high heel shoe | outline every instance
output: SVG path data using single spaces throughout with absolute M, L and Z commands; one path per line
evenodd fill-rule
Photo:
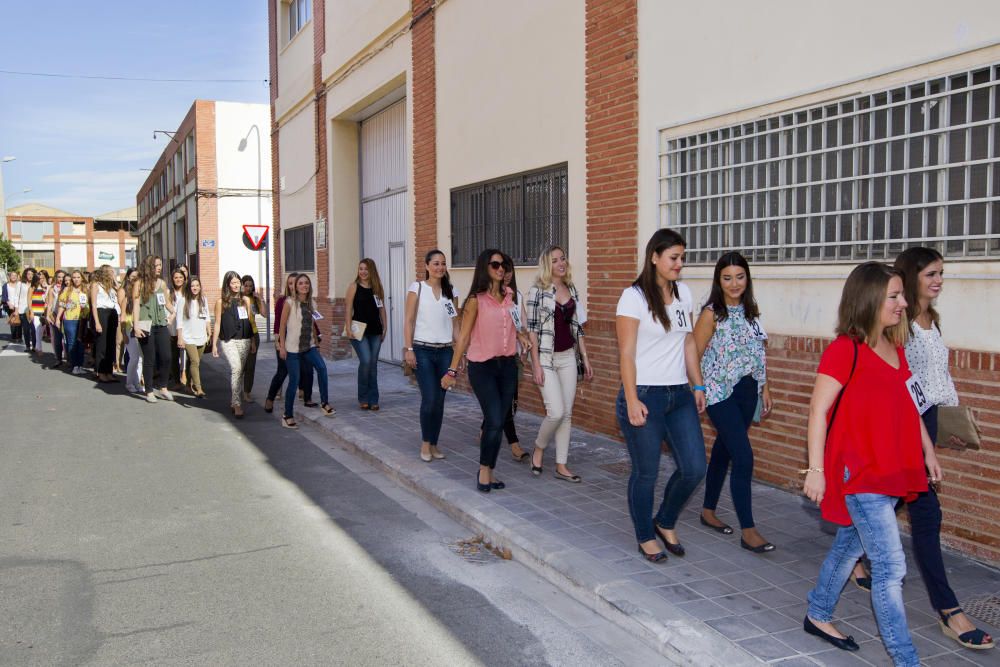
M 859 645 L 855 642 L 853 636 L 847 636 L 843 638 L 836 637 L 825 632 L 818 628 L 807 615 L 803 622 L 803 630 L 807 633 L 817 637 L 831 644 L 839 649 L 854 652 L 860 649 Z
M 643 550 L 640 544 L 637 549 L 646 561 L 653 563 L 658 563 L 666 561 L 668 558 L 667 554 L 661 551 L 654 554 L 650 554 Z
M 686 552 L 682 544 L 669 542 L 661 531 L 661 528 L 654 523 L 654 530 L 657 536 L 661 541 L 668 552 L 678 557 L 683 557 Z

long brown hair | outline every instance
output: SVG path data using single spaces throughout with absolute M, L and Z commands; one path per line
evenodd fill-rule
M 114 275 L 113 270 L 109 265 L 105 264 L 100 266 L 94 273 L 92 282 L 96 283 L 101 285 L 109 295 L 114 287 Z
M 140 299 L 140 303 L 145 303 L 152 295 L 155 290 L 158 281 L 160 277 L 155 268 L 156 260 L 162 261 L 157 255 L 148 255 L 142 262 L 139 268 L 139 275 L 138 279 L 141 286 Z
M 937 250 L 927 247 L 913 247 L 905 250 L 897 257 L 893 267 L 902 272 L 904 283 L 904 292 L 907 303 L 907 318 L 911 323 L 922 313 L 918 297 L 919 287 L 919 275 L 925 268 L 936 261 L 944 261 L 943 256 Z M 932 302 L 927 305 L 927 311 L 931 318 L 933 324 L 940 332 L 940 316 Z
M 311 279 L 307 273 L 300 273 L 296 279 L 296 288 L 291 298 L 297 302 L 306 303 L 313 310 L 313 295 Z M 297 290 L 297 282 L 304 278 L 309 282 L 309 290 L 306 296 L 306 301 L 300 301 Z
M 251 287 L 250 294 L 243 294 L 251 300 L 253 306 L 258 313 L 263 313 L 263 305 L 257 293 L 254 278 L 248 274 L 241 277 L 241 291 L 242 291 L 246 283 L 250 281 Z
M 670 321 L 666 314 L 665 302 L 663 298 L 661 289 L 657 283 L 657 272 L 653 260 L 654 255 L 658 255 L 670 248 L 676 246 L 686 247 L 686 243 L 683 237 L 675 231 L 665 228 L 655 231 L 647 243 L 644 256 L 644 264 L 639 275 L 633 282 L 632 286 L 638 288 L 644 295 L 653 320 L 659 322 L 666 332 L 670 332 Z M 679 292 L 675 282 L 671 282 L 669 287 L 674 298 L 679 298 Z
M 866 262 L 854 268 L 845 282 L 838 310 L 838 321 L 834 332 L 839 335 L 845 335 L 859 343 L 866 343 L 873 348 L 877 342 L 880 311 L 885 300 L 889 282 L 894 277 L 899 277 L 905 286 L 905 279 L 901 271 L 887 264 L 876 262 Z M 898 325 L 885 329 L 886 338 L 895 345 L 904 345 L 909 330 L 905 314 Z
M 234 271 L 227 271 L 223 279 L 221 286 L 221 296 L 223 307 L 227 308 L 231 305 L 231 301 L 234 297 L 242 303 L 242 281 L 239 274 Z M 240 282 L 240 290 L 234 293 L 230 288 L 230 284 L 233 278 Z
M 738 252 L 733 251 L 726 253 L 719 258 L 715 267 L 710 294 L 706 306 L 711 306 L 716 320 L 720 322 L 728 318 L 728 310 L 721 284 L 721 271 L 734 265 L 743 269 L 746 277 L 746 287 L 741 297 L 741 304 L 744 309 L 744 316 L 748 322 L 758 319 L 760 314 L 758 305 L 753 294 L 753 286 L 750 269 L 747 260 Z
M 195 275 L 189 275 L 183 289 L 183 294 L 185 302 L 184 313 L 184 319 L 191 319 L 190 309 L 193 302 L 197 301 L 199 310 L 203 307 L 207 307 L 206 299 L 202 285 L 199 276 Z M 200 289 L 199 295 L 195 296 L 192 291 L 191 286 L 193 282 L 198 282 Z
M 293 272 L 288 274 L 285 281 L 285 286 L 282 295 L 285 297 L 293 297 L 295 293 L 295 282 L 297 279 L 299 274 L 297 272 Z M 289 279 L 292 279 L 292 287 L 289 289 L 288 284 Z
M 370 285 L 375 297 L 380 301 L 384 301 L 384 293 L 383 288 L 376 265 L 373 259 L 369 258 L 364 258 L 358 263 L 365 265 L 368 271 Z M 355 282 L 360 286 L 360 278 L 356 276 Z

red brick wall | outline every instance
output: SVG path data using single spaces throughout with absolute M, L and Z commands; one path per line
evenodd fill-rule
M 439 245 L 437 233 L 436 150 L 435 15 L 433 9 L 434 0 L 412 0 L 411 9 L 413 18 L 411 26 L 412 62 L 412 97 L 411 101 L 413 142 L 412 151 L 413 177 L 415 272 L 420 276 L 425 268 L 423 258 L 427 251 Z
M 198 253 L 199 263 L 198 270 L 204 293 L 211 302 L 220 296 L 220 268 L 224 271 L 229 269 L 219 265 L 219 245 L 224 241 L 219 237 L 218 214 L 218 201 L 216 197 L 197 197 L 196 201 L 199 244 Z M 197 100 L 194 107 L 195 149 L 196 156 L 195 175 L 197 191 L 215 192 L 218 186 L 216 148 L 215 104 L 211 101 Z M 216 245 L 212 248 L 200 247 L 200 239 L 215 239 Z

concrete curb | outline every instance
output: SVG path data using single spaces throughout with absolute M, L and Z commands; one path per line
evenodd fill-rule
M 635 636 L 676 664 L 685 665 L 732 667 L 764 664 L 761 660 L 748 653 L 708 625 L 688 615 L 648 588 L 628 578 L 609 578 L 609 567 L 590 555 L 573 548 L 536 527 L 496 513 L 471 487 L 471 483 L 463 484 L 437 474 L 428 466 L 415 465 L 415 461 L 351 425 L 312 411 L 297 411 L 294 417 L 301 423 L 309 423 L 330 436 L 341 446 L 429 502 L 462 525 L 479 534 L 496 547 L 510 550 L 513 557 L 581 603 Z

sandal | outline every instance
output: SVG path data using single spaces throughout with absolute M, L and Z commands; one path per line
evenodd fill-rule
M 940 617 L 939 624 L 945 636 L 953 639 L 963 647 L 976 650 L 984 650 L 993 648 L 995 644 L 990 636 L 985 632 L 978 628 L 965 632 L 960 635 L 948 625 L 948 620 L 952 617 L 960 613 L 964 613 L 961 607 L 946 613 L 938 611 Z
M 282 426 L 289 429 L 297 430 L 298 426 L 293 417 L 287 417 L 283 416 L 281 420 Z
M 360 402 L 358 407 L 362 410 L 368 410 L 370 406 L 369 405 L 368 403 Z
M 311 401 L 306 401 L 304 402 L 304 406 L 309 408 L 316 407 L 320 404 L 314 401 L 309 400 Z
M 264 411 L 267 413 L 272 413 L 273 411 L 274 401 L 270 399 L 267 399 L 264 404 Z
M 324 415 L 329 417 L 335 415 L 336 413 L 335 409 L 327 403 L 322 403 L 321 409 Z

